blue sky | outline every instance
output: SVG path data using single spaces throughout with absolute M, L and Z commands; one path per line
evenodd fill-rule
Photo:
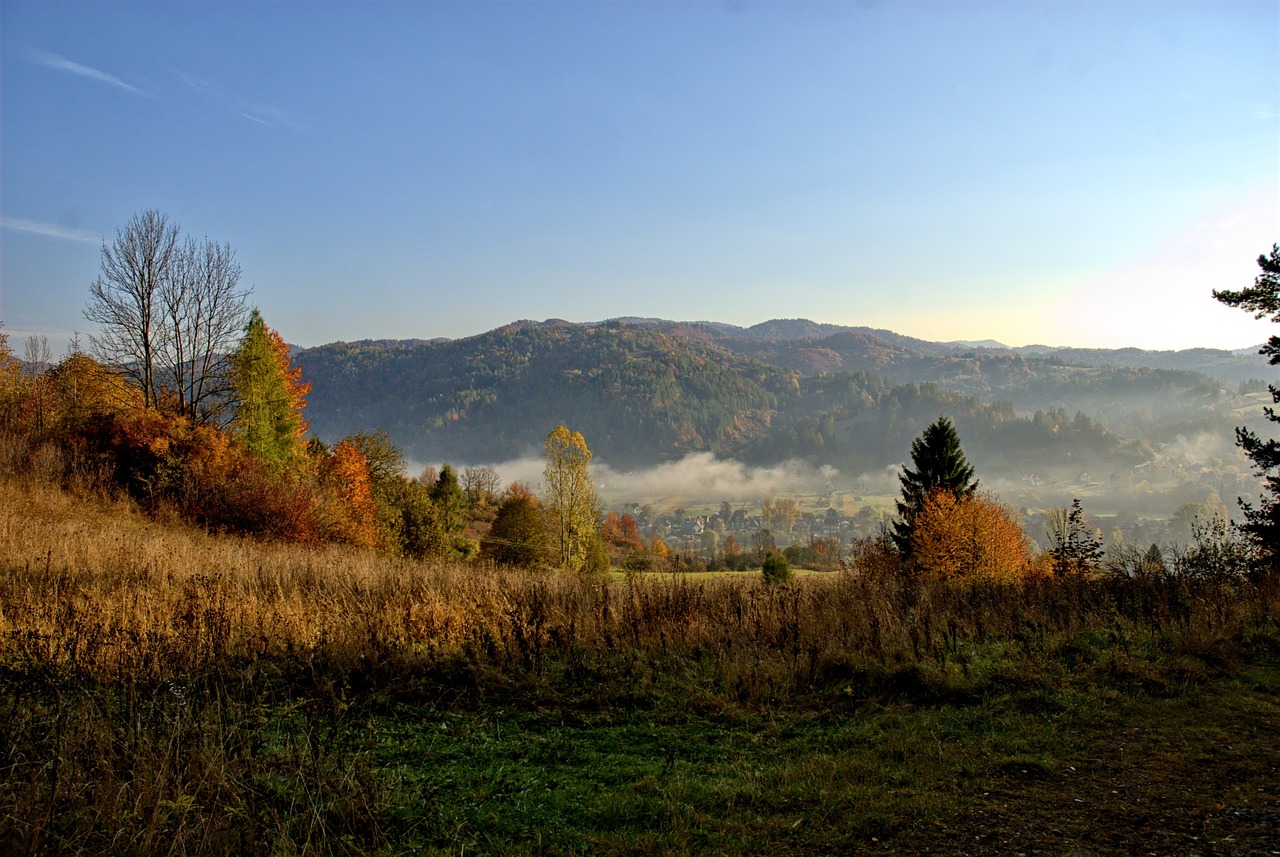
M 1268 2 L 881 2 L 53 3 L 6 0 L 0 7 L 0 317 L 12 339 L 43 333 L 59 348 L 73 330 L 91 332 L 81 314 L 103 241 L 139 210 L 158 207 L 190 233 L 232 243 L 266 320 L 292 342 L 472 335 L 518 318 L 588 320 L 631 315 L 750 324 L 779 316 L 881 327 L 931 339 L 1164 348 L 1250 346 L 1272 333 L 1267 324 L 1213 303 L 1209 291 L 1252 283 L 1256 257 L 1280 238 L 1280 3 Z

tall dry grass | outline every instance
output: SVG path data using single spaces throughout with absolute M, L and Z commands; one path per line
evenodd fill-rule
M 31 472 L 0 477 L 0 722 L 0 850 L 18 853 L 360 853 L 379 850 L 395 839 L 395 794 L 368 761 L 360 719 L 406 702 L 416 706 L 502 704 L 687 707 L 720 714 L 797 704 L 835 713 L 878 697 L 964 702 L 1027 684 L 1107 679 L 1166 687 L 1248 656 L 1251 645 L 1276 645 L 1277 587 L 1268 579 L 1162 577 L 1044 580 L 1021 585 L 922 583 L 897 575 L 883 557 L 863 556 L 859 572 L 808 576 L 782 588 L 738 577 L 715 580 L 659 575 L 617 580 L 393 560 L 354 549 L 279 545 L 210 535 L 180 524 L 149 519 L 131 505 L 90 491 L 69 492 Z
M 486 677 L 505 687 L 517 679 L 527 688 L 556 679 L 618 678 L 618 672 L 663 669 L 651 678 L 696 677 L 699 690 L 755 701 L 819 689 L 830 675 L 878 672 L 916 666 L 946 671 L 965 645 L 1001 641 L 1028 651 L 1062 643 L 1064 636 L 1095 631 L 1194 651 L 1227 639 L 1240 639 L 1270 622 L 1276 591 L 1233 578 L 1211 581 L 1167 577 L 1057 580 L 1020 585 L 919 583 L 890 573 L 813 575 L 782 589 L 735 577 L 720 581 L 664 575 L 617 581 L 482 567 L 397 561 L 354 549 L 278 545 L 204 534 L 185 526 L 150 521 L 123 502 L 84 501 L 42 482 L 0 481 L 0 662 L 18 671 L 51 671 L 92 681 L 156 683 L 198 677 L 226 677 L 266 663 L 314 670 L 317 659 L 340 674 L 358 673 L 386 688 L 417 679 L 424 670 L 446 670 L 457 682 L 441 691 L 483 692 Z

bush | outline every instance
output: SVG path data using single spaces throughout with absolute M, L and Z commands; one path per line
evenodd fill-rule
M 770 586 L 782 585 L 791 580 L 793 573 L 789 562 L 784 555 L 771 551 L 765 556 L 762 565 L 763 581 Z

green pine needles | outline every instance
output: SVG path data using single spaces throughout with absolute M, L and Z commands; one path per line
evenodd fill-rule
M 941 416 L 913 442 L 911 449 L 912 469 L 905 469 L 899 478 L 902 489 L 902 499 L 897 502 L 898 521 L 894 521 L 891 537 L 899 552 L 906 558 L 910 559 L 912 531 L 916 517 L 929 493 L 940 489 L 948 491 L 960 499 L 972 496 L 978 487 L 978 481 L 974 477 L 974 469 L 968 462 L 961 448 L 960 440 L 953 424 L 945 417 Z

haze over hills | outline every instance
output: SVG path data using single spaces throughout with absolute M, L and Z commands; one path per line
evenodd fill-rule
M 313 430 L 330 442 L 352 432 L 385 428 L 413 460 L 491 463 L 540 454 L 546 432 L 562 421 L 583 433 L 599 460 L 621 469 L 643 468 L 701 453 L 763 466 L 791 460 L 833 469 L 853 481 L 904 461 L 912 439 L 940 413 L 954 418 L 971 458 L 993 486 L 1098 483 L 1127 503 L 1136 512 L 1215 493 L 1230 498 L 1248 489 L 1248 475 L 1232 445 L 1234 426 L 1261 414 L 1252 399 L 1261 393 L 1266 366 L 1259 358 L 1208 349 L 1174 352 L 979 347 L 971 343 L 927 342 L 887 331 L 821 324 L 802 319 L 768 321 L 748 328 L 718 323 L 629 318 L 589 324 L 522 320 L 466 339 L 339 343 L 297 351 L 296 360 L 313 385 L 308 412 Z M 1177 496 L 1154 499 L 1145 471 L 1162 471 Z

